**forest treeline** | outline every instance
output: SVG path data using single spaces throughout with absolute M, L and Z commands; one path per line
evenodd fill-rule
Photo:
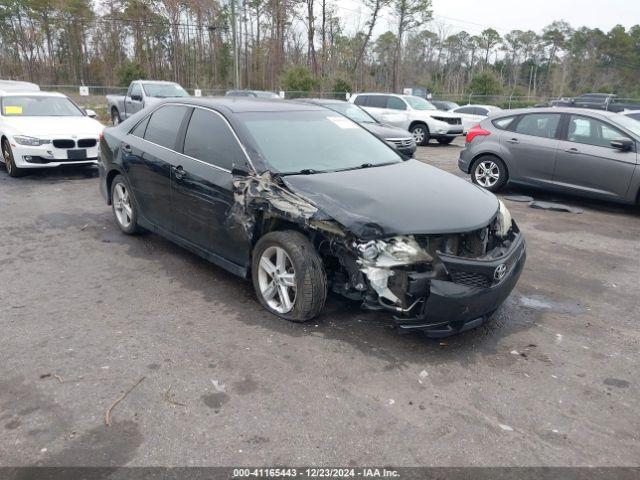
M 331 0 L 179 0 L 0 0 L 0 78 L 22 79 L 49 85 L 126 85 L 133 78 L 171 79 L 191 88 L 228 88 L 234 85 L 236 74 L 241 88 L 304 91 L 353 91 L 372 90 L 397 91 L 409 85 L 452 94 L 558 96 L 593 91 L 614 92 L 627 97 L 640 97 L 640 25 L 627 29 L 619 25 L 607 32 L 596 28 L 574 28 L 565 21 L 553 21 L 540 32 L 517 30 L 507 32 L 488 27 L 471 34 L 435 19 L 430 0 L 358 0 L 358 8 Z

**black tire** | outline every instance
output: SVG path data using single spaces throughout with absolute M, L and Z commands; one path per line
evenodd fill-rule
M 454 139 L 455 138 L 439 138 L 437 140 L 439 144 L 446 145 L 451 144 Z
M 131 193 L 131 189 L 125 177 L 121 175 L 117 175 L 113 180 L 111 186 L 111 200 L 115 223 L 120 228 L 123 233 L 130 235 L 141 233 L 144 230 L 137 224 L 138 209 Z M 122 204 L 118 204 L 118 196 L 116 193 L 116 189 L 119 185 L 123 186 L 129 200 L 128 205 L 130 209 L 130 215 L 126 215 L 131 219 L 128 224 L 122 222 L 118 214 L 119 208 L 122 208 Z
M 423 123 L 417 123 L 412 125 L 409 130 L 414 137 L 416 144 L 420 146 L 424 146 L 428 144 L 430 139 L 430 134 L 429 129 L 427 125 Z
M 257 296 L 261 304 L 270 312 L 289 321 L 296 322 L 306 322 L 317 316 L 324 306 L 327 294 L 327 282 L 326 275 L 322 261 L 313 244 L 301 233 L 290 230 L 270 232 L 259 239 L 253 251 L 252 268 L 252 279 Z M 259 266 L 263 253 L 271 247 L 278 247 L 284 250 L 288 256 L 295 273 L 295 296 L 292 309 L 283 313 L 270 306 L 261 291 L 259 277 Z
M 492 192 L 496 192 L 502 188 L 508 181 L 508 171 L 503 161 L 498 157 L 491 155 L 484 155 L 475 160 L 470 171 L 472 183 Z M 495 174 L 497 172 L 498 177 L 494 183 L 490 183 L 489 177 L 488 177 L 482 173 L 487 171 L 487 170 L 490 165 L 494 165 L 495 168 L 491 167 L 491 172 Z M 483 176 L 485 180 L 482 180 Z
M 120 116 L 118 111 L 117 108 L 113 107 L 111 111 L 111 115 L 112 125 L 116 126 L 117 125 L 121 122 Z
M 4 139 L 1 146 L 3 159 L 5 163 L 5 167 L 9 175 L 14 178 L 23 176 L 27 173 L 26 169 L 23 169 L 16 166 L 12 150 L 8 140 Z

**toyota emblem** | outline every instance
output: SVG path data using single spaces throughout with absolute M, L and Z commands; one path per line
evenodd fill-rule
M 507 267 L 505 264 L 501 264 L 495 269 L 494 274 L 494 276 L 495 280 L 500 281 L 505 275 L 507 271 Z

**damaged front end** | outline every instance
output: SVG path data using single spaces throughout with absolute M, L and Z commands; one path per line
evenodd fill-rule
M 253 242 L 280 222 L 285 222 L 286 228 L 294 228 L 306 232 L 322 259 L 330 289 L 351 299 L 362 301 L 364 308 L 392 311 L 397 328 L 404 331 L 420 330 L 432 336 L 446 336 L 474 327 L 490 316 L 508 296 L 518 280 L 525 261 L 525 243 L 520 231 L 501 201 L 497 214 L 485 226 L 469 232 L 445 234 L 394 235 L 363 241 L 348 226 L 342 225 L 326 212 L 324 205 L 290 189 L 280 176 L 267 173 L 237 177 L 234 182 L 235 201 L 228 219 L 236 226 L 241 226 L 246 236 Z M 383 230 L 378 224 L 363 223 L 360 231 Z
M 491 315 L 508 296 L 519 278 L 526 256 L 524 239 L 505 206 L 501 202 L 498 214 L 486 227 L 466 233 L 439 235 L 407 235 L 353 244 L 358 269 L 363 275 L 368 288 L 363 296 L 365 306 L 372 309 L 385 309 L 394 312 L 394 320 L 400 331 L 421 330 L 433 336 L 445 336 L 475 327 Z

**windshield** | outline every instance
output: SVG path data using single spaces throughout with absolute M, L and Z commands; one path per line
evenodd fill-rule
M 19 95 L 21 96 L 7 96 L 2 98 L 2 115 L 9 116 L 23 117 L 58 116 L 84 116 L 83 112 L 72 102 L 67 97 L 29 96 Z
M 272 171 L 279 173 L 316 173 L 395 163 L 403 161 L 392 148 L 349 119 L 332 112 L 308 111 L 284 111 L 280 112 L 251 112 L 238 115 L 253 138 L 260 152 Z
M 634 119 L 622 114 L 618 114 L 612 119 L 614 122 L 630 131 L 635 135 L 640 136 L 640 121 Z
M 323 106 L 338 112 L 346 116 L 352 120 L 358 123 L 378 123 L 375 119 L 358 106 L 347 102 L 343 102 L 337 103 L 331 103 L 323 104 Z
M 144 83 L 142 85 L 146 95 L 150 97 L 162 98 L 185 97 L 190 96 L 180 85 L 176 84 L 152 83 Z
M 422 98 L 414 96 L 403 96 L 402 98 L 415 110 L 436 110 L 435 106 L 426 100 Z
M 261 98 L 267 98 L 280 99 L 279 95 L 273 92 L 261 91 L 254 91 L 255 96 Z

